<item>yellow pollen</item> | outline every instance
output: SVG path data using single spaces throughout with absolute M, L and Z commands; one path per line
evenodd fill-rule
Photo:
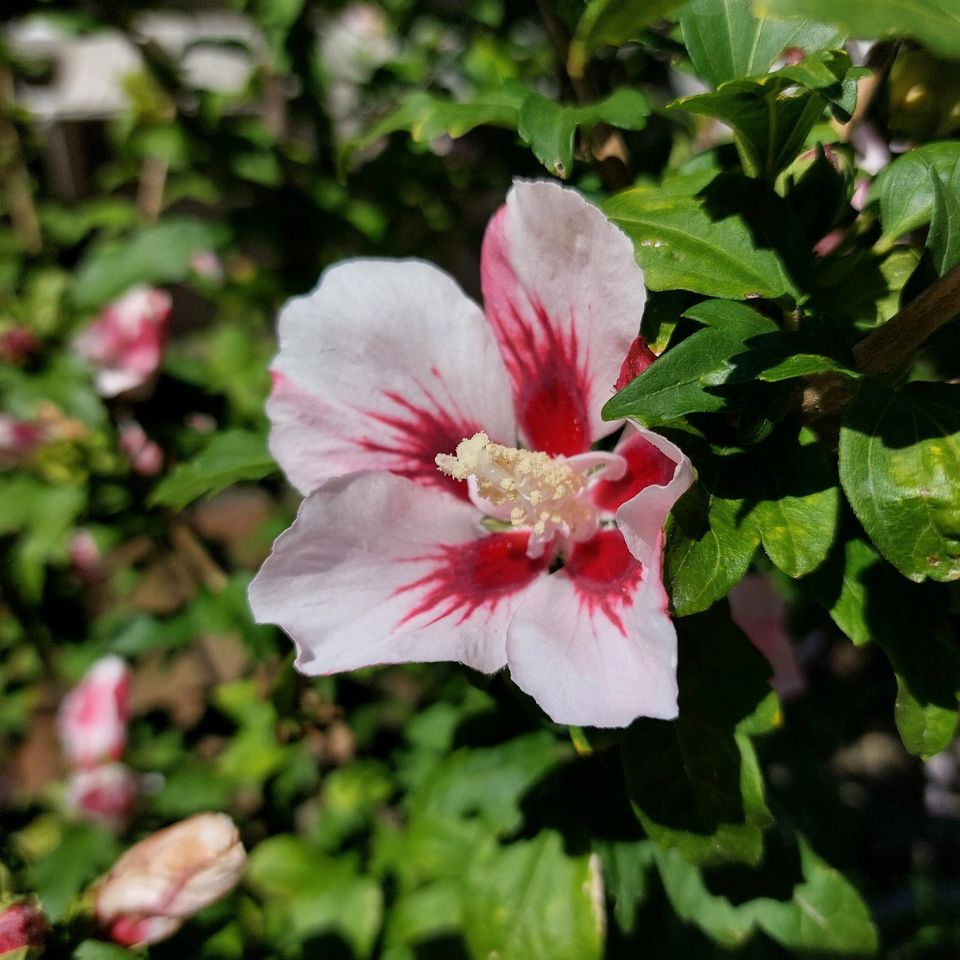
M 589 499 L 581 496 L 587 485 L 587 474 L 573 467 L 562 457 L 554 458 L 542 452 L 523 450 L 491 442 L 487 434 L 481 432 L 460 442 L 454 455 L 439 454 L 435 461 L 440 471 L 461 482 L 472 477 L 476 485 L 476 494 L 495 508 L 504 508 L 500 516 L 514 526 L 528 528 L 531 532 L 530 553 L 534 555 L 556 536 L 579 538 L 593 533 L 597 525 L 596 511 Z

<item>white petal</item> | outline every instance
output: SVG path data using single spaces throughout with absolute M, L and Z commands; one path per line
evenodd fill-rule
M 481 516 L 474 506 L 386 472 L 354 474 L 327 482 L 304 502 L 294 526 L 277 540 L 272 554 L 250 586 L 250 603 L 257 621 L 280 624 L 298 646 L 297 668 L 311 676 L 384 663 L 456 660 L 490 673 L 505 663 L 505 639 L 508 620 L 531 581 L 545 570 L 545 561 L 526 557 L 527 534 L 489 534 L 480 525 Z
M 645 300 L 643 273 L 635 261 L 631 241 L 597 209 L 572 190 L 550 182 L 518 182 L 488 226 L 482 250 L 481 274 L 485 309 L 497 335 L 513 385 L 518 422 L 531 448 L 569 455 L 585 451 L 596 440 L 618 427 L 600 418 L 601 405 L 612 395 L 622 366 L 639 331 Z
M 459 441 L 483 429 L 495 440 L 513 445 L 516 432 L 507 378 L 493 337 L 479 309 L 446 273 L 421 261 L 351 260 L 328 269 L 311 295 L 290 301 L 281 314 L 279 328 L 280 350 L 273 364 L 274 388 L 267 406 L 272 425 L 270 448 L 294 485 L 306 494 L 328 478 L 366 469 L 386 470 L 466 496 L 465 486 L 438 473 L 433 460 L 437 453 L 452 453 Z
M 670 719 L 677 715 L 676 634 L 665 608 L 662 585 L 628 551 L 618 532 L 610 529 L 584 544 L 576 545 L 564 569 L 535 583 L 512 620 L 508 634 L 508 660 L 513 681 L 532 696 L 555 722 L 598 727 L 624 727 L 640 716 Z

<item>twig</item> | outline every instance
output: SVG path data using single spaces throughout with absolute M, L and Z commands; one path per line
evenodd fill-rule
M 934 333 L 960 313 L 960 264 L 958 264 L 884 324 L 871 333 L 854 347 L 853 353 L 858 367 L 865 374 L 875 376 L 894 373 L 908 363 L 917 349 Z
M 13 78 L 9 71 L 4 69 L 0 71 L 0 182 L 6 195 L 8 208 L 14 230 L 28 253 L 38 253 L 42 247 L 42 235 L 33 199 L 29 173 L 24 162 L 19 136 L 10 116 L 13 98 Z
M 181 520 L 173 520 L 170 526 L 169 533 L 171 541 L 176 549 L 195 572 L 205 587 L 214 592 L 220 592 L 227 586 L 228 578 L 225 572 L 216 563 L 187 524 Z

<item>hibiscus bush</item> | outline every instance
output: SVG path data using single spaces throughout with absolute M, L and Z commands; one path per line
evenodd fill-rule
M 563 2 L 243 0 L 198 5 L 11 0 L 3 7 L 0 66 L 0 956 L 110 960 L 191 956 L 208 960 L 498 960 L 838 956 L 916 960 L 960 955 L 960 775 L 957 749 L 960 593 L 960 15 L 953 0 L 740 0 L 567 0 Z

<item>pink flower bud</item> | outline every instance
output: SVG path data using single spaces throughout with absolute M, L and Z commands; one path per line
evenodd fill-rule
M 68 548 L 68 556 L 71 567 L 78 577 L 86 583 L 96 583 L 103 580 L 106 572 L 101 551 L 90 531 L 86 529 L 77 529 L 71 536 Z
M 159 367 L 167 335 L 171 301 L 166 291 L 138 286 L 105 308 L 94 322 L 75 339 L 75 349 L 96 367 L 96 388 L 101 395 L 111 397 L 138 387 L 147 382 Z
M 139 790 L 139 777 L 122 763 L 110 763 L 75 771 L 69 781 L 66 797 L 67 806 L 81 819 L 91 822 L 102 823 L 115 830 L 122 828 L 128 820 L 133 811 Z
M 11 364 L 21 365 L 29 361 L 42 347 L 41 341 L 34 332 L 25 327 L 13 327 L 0 334 L 0 358 Z
M 117 760 L 121 757 L 126 744 L 126 726 L 129 715 L 129 674 L 126 665 L 120 658 L 110 655 L 97 661 L 77 686 L 72 689 L 62 701 L 58 715 L 58 731 L 64 753 L 73 766 L 90 767 L 105 761 Z
M 159 445 L 148 437 L 140 424 L 133 420 L 125 420 L 119 426 L 119 446 L 129 459 L 132 469 L 142 476 L 154 476 L 161 471 L 163 464 L 163 452 Z
M 0 910 L 0 957 L 16 950 L 33 947 L 42 947 L 46 930 L 46 922 L 43 914 L 38 905 L 30 901 L 19 901 Z
M 122 856 L 96 888 L 96 913 L 99 921 L 114 941 L 126 945 L 155 943 L 172 935 L 185 919 L 223 897 L 235 887 L 243 872 L 246 855 L 236 827 L 229 816 L 219 813 L 202 813 L 160 831 L 135 845 Z

